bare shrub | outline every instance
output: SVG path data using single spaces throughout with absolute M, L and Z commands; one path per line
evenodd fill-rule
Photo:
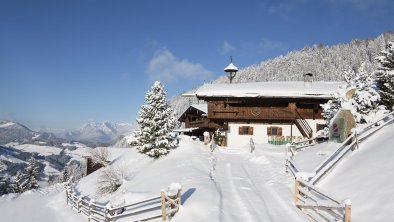
M 95 163 L 98 163 L 102 165 L 103 166 L 108 166 L 108 162 L 110 158 L 110 153 L 108 149 L 109 148 L 101 147 L 96 147 L 98 148 L 91 149 L 90 152 L 92 158 Z
M 126 169 L 125 167 L 117 166 L 119 165 L 116 165 L 112 166 L 107 166 L 101 173 L 98 178 L 98 189 L 100 194 L 105 194 L 114 192 L 123 184 L 123 180 L 127 178 Z

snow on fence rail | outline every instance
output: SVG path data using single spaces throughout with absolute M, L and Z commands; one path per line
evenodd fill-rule
M 69 205 L 79 213 L 83 213 L 88 217 L 88 221 L 107 222 L 111 222 L 123 218 L 127 218 L 127 221 L 147 221 L 161 218 L 163 222 L 173 217 L 179 210 L 181 203 L 181 187 L 179 184 L 173 183 L 167 191 L 162 190 L 160 195 L 137 202 L 129 204 L 125 204 L 120 206 L 111 206 L 111 204 L 104 205 L 97 203 L 93 200 L 74 191 L 68 182 L 66 185 L 66 203 Z
M 294 201 L 295 205 L 299 208 L 312 219 L 316 221 L 338 221 L 351 222 L 351 204 L 350 200 L 340 201 L 325 192 L 322 191 L 316 187 L 301 179 L 297 178 L 295 181 L 295 186 Z
M 287 145 L 288 153 L 292 154 L 288 157 L 292 159 L 293 156 L 295 156 L 296 152 L 300 149 L 317 144 L 317 138 L 313 138 L 309 139 L 296 142 L 293 142 Z

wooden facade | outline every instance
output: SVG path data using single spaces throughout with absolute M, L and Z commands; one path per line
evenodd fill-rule
M 329 99 L 293 98 L 249 98 L 227 97 L 199 97 L 199 99 L 205 100 L 208 104 L 208 111 L 207 116 L 208 120 L 207 124 L 216 128 L 217 129 L 228 130 L 229 123 L 244 123 L 248 124 L 252 123 L 279 124 L 288 124 L 296 126 L 304 137 L 311 138 L 314 132 L 318 131 L 321 126 L 309 126 L 306 119 L 315 120 L 323 120 L 321 104 L 326 103 Z
M 258 99 L 254 98 L 239 98 L 217 97 L 218 98 L 210 97 L 203 97 L 199 98 L 208 102 L 208 118 L 213 121 L 217 120 L 236 121 L 255 121 L 268 122 L 291 122 L 298 118 L 311 119 L 323 119 L 321 104 L 327 102 L 327 100 L 321 99 L 311 100 L 313 99 L 282 99 L 262 98 Z

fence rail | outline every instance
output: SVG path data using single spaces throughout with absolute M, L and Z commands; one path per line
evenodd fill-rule
M 179 211 L 181 203 L 181 189 L 179 185 L 176 191 L 171 190 L 167 191 L 162 190 L 160 195 L 137 202 L 129 204 L 124 204 L 120 206 L 102 205 L 104 204 L 97 203 L 93 200 L 74 191 L 72 186 L 68 183 L 66 185 L 66 203 L 69 205 L 79 213 L 82 213 L 88 217 L 88 221 L 107 222 L 111 222 L 123 218 L 128 217 L 127 221 L 147 221 L 161 218 L 163 222 L 171 218 Z
M 350 200 L 339 201 L 339 200 L 324 192 L 307 182 L 300 179 L 295 179 L 295 186 L 294 201 L 296 206 L 298 207 L 312 219 L 318 221 L 338 221 L 351 222 L 351 204 Z

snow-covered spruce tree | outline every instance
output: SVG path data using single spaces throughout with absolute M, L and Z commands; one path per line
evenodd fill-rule
M 352 111 L 357 123 L 369 123 L 373 121 L 375 116 L 380 113 L 384 112 L 385 108 L 379 104 L 380 98 L 378 91 L 376 89 L 375 81 L 373 73 L 367 71 L 366 64 L 363 62 L 357 72 L 353 70 L 345 73 L 345 77 L 347 84 L 347 91 L 354 88 L 355 92 L 350 100 Z
M 172 132 L 176 124 L 176 118 L 166 99 L 166 93 L 160 82 L 156 81 L 149 92 L 145 96 L 147 104 L 142 106 L 139 113 L 140 117 L 137 120 L 139 127 L 134 133 L 137 141 L 137 147 L 138 151 L 154 158 L 158 158 L 163 155 L 167 155 L 170 151 L 172 149 L 176 147 L 175 137 Z
M 16 193 L 22 193 L 24 192 L 26 188 L 24 187 L 25 183 L 24 181 L 24 177 L 23 173 L 19 170 L 15 176 L 13 177 L 12 178 L 11 192 Z
M 381 96 L 381 104 L 385 106 L 389 110 L 394 110 L 394 42 L 388 42 L 388 46 L 386 50 L 383 50 L 380 54 L 376 59 L 380 64 L 375 73 L 380 96 Z
M 39 169 L 38 164 L 35 158 L 32 156 L 28 161 L 28 165 L 26 169 L 26 176 L 27 178 L 26 183 L 26 188 L 27 190 L 34 189 L 39 187 L 38 183 L 39 175 Z

